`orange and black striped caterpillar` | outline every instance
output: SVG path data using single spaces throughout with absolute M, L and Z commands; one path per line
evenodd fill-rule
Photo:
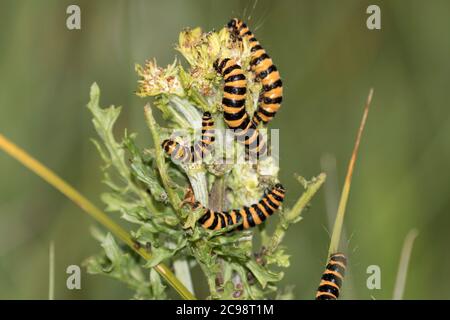
M 244 22 L 234 17 L 227 25 L 232 34 L 236 36 L 240 39 L 245 38 L 249 41 L 251 50 L 251 69 L 255 74 L 257 79 L 261 80 L 262 86 L 262 92 L 260 98 L 260 102 L 257 110 L 253 116 L 252 120 L 257 126 L 260 122 L 267 123 L 272 120 L 281 105 L 283 93 L 283 87 L 279 72 L 271 59 Z
M 250 206 L 239 209 L 223 212 L 214 211 L 203 207 L 205 212 L 198 221 L 203 227 L 212 230 L 218 230 L 229 226 L 238 225 L 237 230 L 248 229 L 262 223 L 280 207 L 283 201 L 285 194 L 285 190 L 283 186 L 278 183 L 270 191 L 265 194 L 259 202 Z M 200 203 L 196 202 L 194 208 L 202 207 Z
M 247 80 L 240 66 L 232 59 L 227 58 L 223 59 L 217 59 L 214 64 L 215 70 L 224 77 L 224 83 L 222 103 L 224 115 L 224 120 L 228 127 L 234 130 L 236 136 L 239 142 L 244 144 L 250 155 L 262 158 L 266 153 L 267 147 L 263 137 L 256 128 L 256 124 L 252 121 L 245 108 L 246 95 L 247 91 Z
M 196 142 L 193 146 L 190 147 L 181 145 L 181 144 L 173 140 L 167 139 L 162 142 L 162 147 L 167 154 L 174 160 L 179 161 L 185 163 L 192 163 L 197 162 L 201 160 L 207 155 L 210 150 L 215 139 L 214 120 L 209 112 L 204 112 L 202 118 L 202 133 L 201 140 Z
M 316 300 L 336 300 L 339 296 L 340 290 L 345 274 L 347 260 L 344 254 L 340 253 L 336 253 L 331 255 L 327 265 L 326 269 L 321 278 L 320 284 L 316 294 Z

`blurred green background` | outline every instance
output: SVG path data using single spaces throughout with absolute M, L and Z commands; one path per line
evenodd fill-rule
M 450 299 L 450 281 L 443 271 L 450 269 L 449 241 L 450 133 L 450 77 L 449 1 L 360 1 L 258 1 L 254 9 L 254 1 L 111 1 L 66 1 L 0 0 L 0 131 L 58 173 L 100 206 L 99 195 L 106 187 L 101 184 L 101 160 L 89 138 L 95 136 L 86 105 L 91 82 L 97 81 L 102 91 L 102 105 L 124 105 L 118 132 L 126 127 L 138 133 L 143 146 L 151 143 L 142 115 L 143 100 L 134 95 L 137 77 L 133 65 L 155 56 L 162 66 L 173 61 L 178 34 L 184 27 L 201 26 L 204 30 L 219 29 L 233 16 L 252 15 L 249 23 L 278 66 L 285 82 L 285 99 L 281 110 L 270 126 L 281 130 L 281 179 L 288 189 L 287 205 L 292 205 L 302 190 L 292 175 L 297 173 L 309 178 L 326 169 L 329 175 L 326 185 L 314 199 L 303 220 L 289 231 L 285 243 L 293 259 L 282 284 L 294 284 L 296 298 L 312 299 L 318 284 L 329 244 L 330 216 L 334 212 L 368 91 L 373 85 L 375 94 L 354 177 L 346 218 L 346 238 L 344 247 L 350 258 L 350 269 L 343 295 L 343 299 L 391 299 L 403 241 L 409 230 L 416 227 L 419 233 L 412 253 L 405 291 L 405 299 Z M 83 269 L 81 290 L 67 291 L 65 268 L 71 264 L 78 264 L 101 249 L 89 233 L 94 221 L 60 194 L 4 153 L 0 151 L 0 299 L 47 299 L 48 289 L 48 248 L 51 240 L 56 245 L 56 299 L 114 299 L 131 297 L 131 292 L 120 283 L 100 276 L 88 276 Z M 66 27 L 66 8 L 70 3 L 81 6 L 82 30 L 70 32 Z M 382 30 L 369 31 L 366 27 L 366 9 L 371 3 L 381 6 Z M 368 265 L 378 265 L 381 269 L 381 290 L 369 290 L 366 286 Z M 195 286 L 200 296 L 205 295 L 206 283 L 197 274 Z

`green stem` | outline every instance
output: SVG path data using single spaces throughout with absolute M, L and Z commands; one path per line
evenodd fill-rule
M 164 106 L 161 104 L 155 106 L 160 106 L 160 110 L 170 113 L 171 118 L 172 116 L 173 121 L 177 123 L 180 127 L 185 129 L 187 130 L 191 130 L 191 127 L 188 121 L 184 118 L 177 112 L 174 110 L 173 106 L 169 105 L 164 105 Z
M 156 122 L 153 116 L 151 107 L 148 103 L 144 108 L 144 112 L 147 124 L 149 128 L 152 135 L 153 140 L 156 153 L 156 162 L 163 186 L 167 193 L 171 204 L 177 212 L 180 208 L 181 200 L 173 188 L 174 183 L 171 181 L 166 169 L 164 154 L 161 144 L 162 143 L 158 131 L 159 127 Z
M 415 240 L 418 235 L 418 230 L 412 228 L 407 235 L 404 241 L 396 279 L 394 289 L 393 296 L 393 300 L 402 300 L 405 287 L 409 262 L 413 246 Z
M 281 243 L 290 224 L 294 223 L 300 219 L 301 214 L 305 208 L 322 185 L 326 179 L 326 174 L 321 172 L 317 177 L 312 179 L 312 181 L 308 183 L 305 191 L 297 201 L 293 208 L 282 217 L 277 225 L 275 230 L 269 242 L 269 246 L 268 247 L 269 253 L 273 253 L 278 247 L 280 243 Z
M 197 110 L 191 103 L 176 96 L 175 96 L 170 99 L 170 101 L 173 106 L 177 111 L 176 114 L 181 113 L 187 121 L 188 126 L 183 128 L 191 128 L 195 131 L 201 128 L 201 116 Z
M 144 248 L 139 247 L 128 232 L 116 223 L 74 188 L 48 168 L 34 158 L 30 155 L 0 134 L 0 148 L 4 151 L 58 190 L 107 229 L 118 238 L 128 245 L 132 249 L 146 260 L 150 260 L 151 254 Z M 178 280 L 168 267 L 161 263 L 155 266 L 156 271 L 179 293 L 181 297 L 188 300 L 193 300 L 197 298 Z
M 363 116 L 360 124 L 352 154 L 350 159 L 346 176 L 336 216 L 332 234 L 328 253 L 328 257 L 338 251 L 346 208 L 350 190 L 353 173 L 356 161 L 362 134 L 364 130 L 373 94 L 373 89 L 370 90 L 365 106 Z
M 215 180 L 212 186 L 210 196 L 208 203 L 209 208 L 216 211 L 223 211 L 224 207 L 225 191 L 224 177 L 222 176 L 218 176 Z
M 54 241 L 50 242 L 49 251 L 49 292 L 48 297 L 49 295 L 49 300 L 54 300 L 55 294 L 54 295 L 55 283 L 55 250 Z

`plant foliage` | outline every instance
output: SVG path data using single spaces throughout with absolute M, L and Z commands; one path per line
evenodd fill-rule
M 249 64 L 250 54 L 246 40 L 239 45 L 232 41 L 227 29 L 206 33 L 198 28 L 181 32 L 177 49 L 189 64 L 185 67 L 177 60 L 165 68 L 159 67 L 155 60 L 147 61 L 144 66 L 135 66 L 139 77 L 137 95 L 145 99 L 152 97 L 152 106 L 145 106 L 143 119 L 148 123 L 154 146 L 142 148 L 136 145 L 134 133 L 125 132 L 118 141 L 113 134 L 114 126 L 120 114 L 121 108 L 112 106 L 105 108 L 100 107 L 100 91 L 96 83 L 92 87 L 88 107 L 93 116 L 93 123 L 99 138 L 93 141 L 103 160 L 104 182 L 110 190 L 101 196 L 107 211 L 119 213 L 121 218 L 134 225 L 132 233 L 137 245 L 144 247 L 151 252 L 152 257 L 147 263 L 129 249 L 121 248 L 110 234 L 105 235 L 95 232 L 103 248 L 103 252 L 85 261 L 89 273 L 106 275 L 123 282 L 135 292 L 135 299 L 163 299 L 167 297 L 167 290 L 159 276 L 152 268 L 163 261 L 173 267 L 176 275 L 190 287 L 190 271 L 198 268 L 203 272 L 210 292 L 208 299 L 253 299 L 272 298 L 287 299 L 292 298 L 292 288 L 278 289 L 277 284 L 283 277 L 283 269 L 289 267 L 288 250 L 281 245 L 285 232 L 291 224 L 298 222 L 302 211 L 325 179 L 323 174 L 304 184 L 306 190 L 291 210 L 283 209 L 278 212 L 279 218 L 272 218 L 255 230 L 227 233 L 228 230 L 214 231 L 205 230 L 196 223 L 201 213 L 181 203 L 188 187 L 192 188 L 197 200 L 213 208 L 230 209 L 252 204 L 259 200 L 266 187 L 278 180 L 279 167 L 271 156 L 255 165 L 247 163 L 223 163 L 220 144 L 232 143 L 235 156 L 243 151 L 241 146 L 225 139 L 218 139 L 215 151 L 200 164 L 179 165 L 165 157 L 160 146 L 162 140 L 168 138 L 174 129 L 184 134 L 175 138 L 183 143 L 191 143 L 196 138 L 193 134 L 200 126 L 202 113 L 207 110 L 213 114 L 217 128 L 224 128 L 221 106 L 221 83 L 213 68 L 213 62 L 220 56 L 234 57 L 246 70 Z M 249 113 L 255 109 L 261 87 L 249 73 L 249 97 L 246 102 Z M 164 126 L 157 124 L 153 115 L 156 108 L 161 112 L 165 121 Z M 266 229 L 266 224 L 276 224 L 271 234 Z M 254 239 L 259 233 L 259 239 L 257 247 Z

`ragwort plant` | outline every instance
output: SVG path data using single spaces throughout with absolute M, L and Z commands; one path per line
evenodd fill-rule
M 191 145 L 200 126 L 202 113 L 208 111 L 213 115 L 216 131 L 225 128 L 221 106 L 221 79 L 214 70 L 213 63 L 218 57 L 232 57 L 246 70 L 250 61 L 249 43 L 244 39 L 241 44 L 233 41 L 228 30 L 224 28 L 217 32 L 204 33 L 200 28 L 187 29 L 180 33 L 177 49 L 187 62 L 186 68 L 177 60 L 165 68 L 158 66 L 155 60 L 147 60 L 144 66 L 135 65 L 139 77 L 137 95 L 152 102 L 145 105 L 143 114 L 153 141 L 153 147 L 140 148 L 135 141 L 136 134 L 126 131 L 119 141 L 113 135 L 114 125 L 120 114 L 121 107 L 100 108 L 100 90 L 96 84 L 92 85 L 88 107 L 93 116 L 93 122 L 100 140 L 93 140 L 104 162 L 104 182 L 110 190 L 101 196 L 107 211 L 120 213 L 121 218 L 136 226 L 131 232 L 136 248 L 147 250 L 152 256 L 146 261 L 129 247 L 119 245 L 111 234 L 104 234 L 95 228 L 94 235 L 101 243 L 103 252 L 84 261 L 89 273 L 106 275 L 121 281 L 133 290 L 136 299 L 164 299 L 168 297 L 167 287 L 154 267 L 163 262 L 169 265 L 178 277 L 191 292 L 195 291 L 190 275 L 192 268 L 199 266 L 208 284 L 210 299 L 259 299 L 268 298 L 293 299 L 292 288 L 279 288 L 277 284 L 283 277 L 283 269 L 289 268 L 289 254 L 282 241 L 289 226 L 301 220 L 301 213 L 325 180 L 325 174 L 321 174 L 309 181 L 298 176 L 298 182 L 306 189 L 291 209 L 284 207 L 266 223 L 247 231 L 228 232 L 229 228 L 216 231 L 206 230 L 196 223 L 202 214 L 202 210 L 194 210 L 183 201 L 191 188 L 196 199 L 206 206 L 218 210 L 238 208 L 258 202 L 266 188 L 278 180 L 279 165 L 271 155 L 255 164 L 246 162 L 224 161 L 223 145 L 227 145 L 232 151 L 231 158 L 244 152 L 243 146 L 229 139 L 216 137 L 213 152 L 205 157 L 201 163 L 189 164 L 176 163 L 164 154 L 160 143 L 175 131 L 184 133 L 176 138 L 180 143 Z M 261 85 L 246 71 L 248 80 L 247 110 L 251 115 L 256 108 Z M 163 126 L 155 121 L 154 112 L 160 112 L 166 122 Z M 266 230 L 267 223 L 275 224 L 273 233 Z M 288 190 L 288 197 L 293 198 L 297 190 Z M 258 233 L 260 240 L 257 248 L 254 240 Z

